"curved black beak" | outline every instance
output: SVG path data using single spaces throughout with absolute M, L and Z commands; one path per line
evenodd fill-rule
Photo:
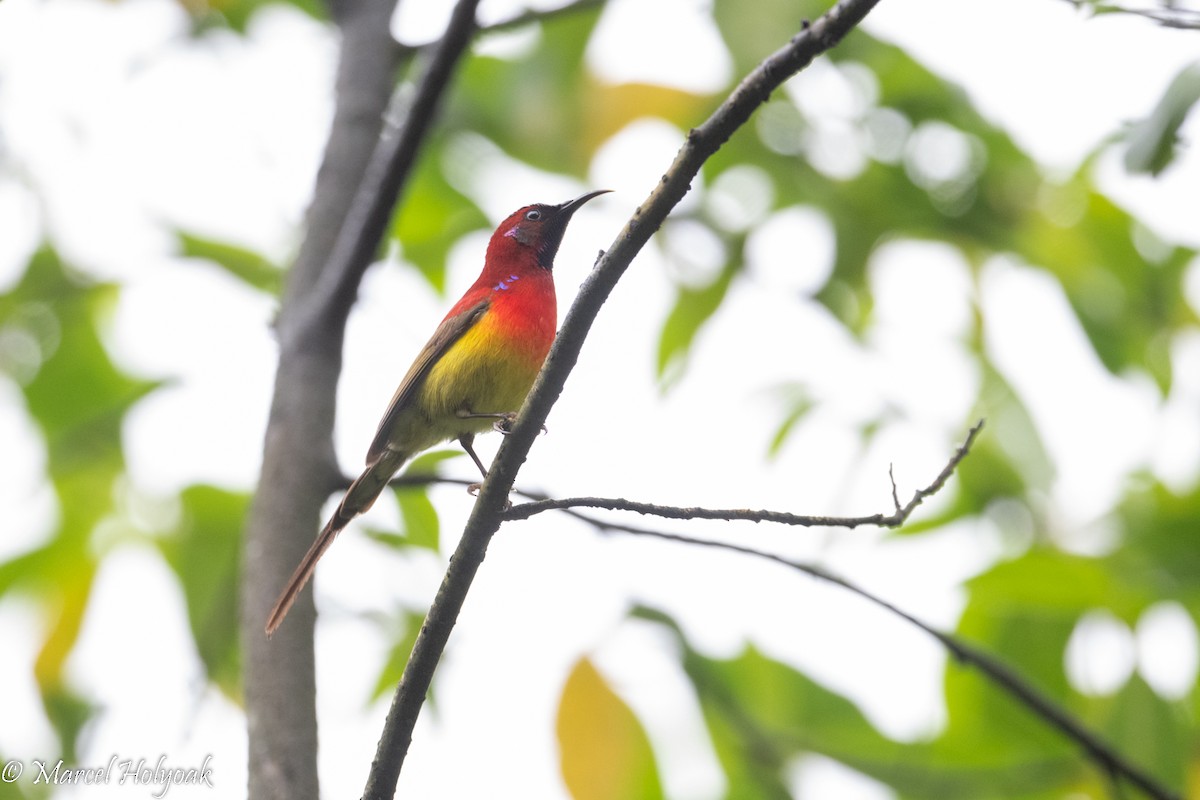
M 582 195 L 574 199 L 561 204 L 556 207 L 560 215 L 565 214 L 564 220 L 568 219 L 584 204 L 590 200 L 600 195 L 611 192 L 613 190 L 596 190 Z
M 567 226 L 574 213 L 588 201 L 600 195 L 611 192 L 613 190 L 597 190 L 585 194 L 556 206 L 544 207 L 553 211 L 553 215 L 547 219 L 546 223 L 542 230 L 540 246 L 538 250 L 538 260 L 540 265 L 547 269 L 553 269 L 553 261 L 563 237 Z

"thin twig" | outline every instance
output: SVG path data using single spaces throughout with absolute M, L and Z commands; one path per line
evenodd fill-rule
M 778 563 L 849 591 L 903 619 L 938 640 L 958 662 L 976 668 L 989 680 L 1065 736 L 1081 746 L 1087 755 L 1117 787 L 1123 779 L 1157 800 L 1181 800 L 1177 796 L 1129 761 L 1116 750 L 995 657 L 934 628 L 889 602 L 846 580 L 815 566 L 745 546 L 723 541 L 701 539 L 629 525 L 591 516 L 575 510 L 580 506 L 607 508 L 622 507 L 617 504 L 556 503 L 552 501 L 536 501 L 513 508 L 516 517 L 522 519 L 544 510 L 558 509 L 601 530 L 732 551 Z M 852 528 L 860 524 L 882 524 L 875 520 L 885 519 L 896 525 L 902 524 L 921 501 L 938 492 L 969 451 L 984 423 L 981 419 L 971 430 L 943 470 L 930 485 L 918 491 L 910 502 L 902 507 L 896 499 L 897 512 L 893 515 L 855 518 L 806 517 L 768 512 L 729 512 L 704 509 L 672 509 L 681 513 L 657 513 L 665 507 L 650 507 L 645 504 L 625 504 L 622 510 L 633 510 L 675 519 L 750 519 L 754 521 L 773 521 L 797 525 L 833 525 Z
M 898 489 L 894 473 L 894 464 L 889 464 L 888 475 L 891 488 L 891 492 L 894 508 L 898 513 L 902 507 L 899 500 Z
M 440 105 L 455 69 L 465 52 L 476 29 L 475 15 L 479 0 L 458 0 L 444 35 L 433 50 L 411 103 L 398 126 L 386 122 L 359 189 L 348 211 L 334 248 L 308 305 L 300 311 L 295 333 L 302 336 L 321 330 L 314 321 L 330 315 L 342 319 L 348 314 L 365 271 L 370 264 L 422 144 L 437 116 Z
M 1086 9 L 1095 14 L 1107 14 L 1118 13 L 1140 17 L 1154 22 L 1164 27 L 1189 30 L 1200 29 L 1200 12 L 1195 10 L 1168 6 L 1161 8 L 1138 8 L 1125 6 L 1114 3 L 1083 0 L 1065 0 L 1078 9 Z
M 822 526 L 852 528 L 867 525 L 893 528 L 902 525 L 922 502 L 940 490 L 969 452 L 984 424 L 982 418 L 970 430 L 962 443 L 935 479 L 927 486 L 916 491 L 907 504 L 900 505 L 893 480 L 892 486 L 895 509 L 891 514 L 878 513 L 870 516 L 846 517 L 804 515 L 772 510 L 726 509 L 668 506 L 615 498 L 581 497 L 539 500 L 515 505 L 503 514 L 505 521 L 526 519 L 544 511 L 574 508 L 593 508 L 618 511 L 627 511 L 664 518 L 686 520 L 695 519 L 761 522 L 807 527 Z
M 695 538 L 683 535 L 617 524 L 576 514 L 594 525 L 605 530 L 674 542 L 735 552 L 773 562 L 842 588 L 897 616 L 936 639 L 960 663 L 975 668 L 989 680 L 1067 738 L 1078 744 L 1101 771 L 1113 778 L 1128 781 L 1154 800 L 1181 800 L 1180 796 L 1161 785 L 1157 780 L 1129 761 L 1117 750 L 1009 667 L 990 654 L 953 636 L 937 629 L 891 603 L 852 583 L 817 566 L 730 542 Z
M 1156 800 L 1179 800 L 1178 796 L 1158 783 L 1055 702 L 993 656 L 931 626 L 863 588 L 816 566 L 730 542 L 701 539 L 614 522 L 582 513 L 578 507 L 626 510 L 673 519 L 710 519 L 764 521 L 803 526 L 822 525 L 851 528 L 865 524 L 900 526 L 923 500 L 938 492 L 969 452 L 984 423 L 982 419 L 973 426 L 958 449 L 932 483 L 916 492 L 910 502 L 901 506 L 892 480 L 895 513 L 888 515 L 879 514 L 869 517 L 845 517 L 803 516 L 776 512 L 669 507 L 600 498 L 541 499 L 514 507 L 504 515 L 506 519 L 525 519 L 545 510 L 560 510 L 603 531 L 622 533 L 693 545 L 722 549 L 771 561 L 844 589 L 884 609 L 935 638 L 959 663 L 975 668 L 989 680 L 1066 737 L 1079 744 L 1119 793 L 1125 780 Z M 413 476 L 396 480 L 392 484 L 417 485 L 434 481 L 468 483 L 429 476 Z M 527 496 L 540 493 L 524 491 Z
M 533 23 L 550 21 L 558 17 L 602 6 L 608 0 L 575 0 L 560 6 L 542 10 L 528 9 L 517 13 L 509 17 L 486 24 L 479 24 L 476 31 L 481 35 L 509 30 Z M 436 42 L 415 45 L 397 43 L 400 58 L 409 58 L 435 45 Z

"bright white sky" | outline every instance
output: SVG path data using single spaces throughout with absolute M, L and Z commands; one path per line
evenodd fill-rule
M 76 266 L 126 284 L 108 331 L 112 352 L 128 370 L 178 381 L 140 404 L 124 431 L 133 486 L 129 500 L 149 516 L 173 513 L 154 498 L 199 480 L 246 489 L 255 479 L 273 372 L 272 303 L 208 266 L 172 256 L 172 225 L 244 244 L 284 262 L 293 249 L 330 114 L 335 39 L 327 29 L 285 6 L 261 11 L 244 38 L 219 33 L 195 43 L 174 0 L 6 0 L 0 7 L 0 231 L 0 288 L 16 280 L 30 248 L 46 233 Z M 820 282 L 828 257 L 828 232 L 819 214 L 794 208 L 773 217 L 751 247 L 751 280 L 741 281 L 701 340 L 686 376 L 664 397 L 653 381 L 653 345 L 680 266 L 648 248 L 613 296 L 520 481 L 555 493 L 623 496 L 669 503 L 769 507 L 812 513 L 869 513 L 889 507 L 888 464 L 894 462 L 902 493 L 929 481 L 960 437 L 979 382 L 959 342 L 972 289 L 963 262 L 947 247 L 897 242 L 872 265 L 879 321 L 863 351 L 817 308 L 797 305 L 794 290 Z M 531 797 L 561 797 L 552 720 L 564 674 L 580 653 L 590 653 L 651 730 L 670 796 L 700 800 L 720 796 L 722 780 L 675 662 L 654 629 L 620 622 L 631 600 L 667 608 L 707 653 L 732 657 L 748 639 L 856 700 L 883 731 L 903 740 L 923 736 L 941 724 L 941 651 L 921 636 L 842 592 L 729 556 L 612 537 L 548 516 L 501 533 L 493 545 L 439 675 L 439 709 L 423 717 L 401 786 L 418 796 L 477 797 L 504 785 Z M 1047 165 L 1066 171 L 1125 121 L 1147 113 L 1172 75 L 1196 55 L 1197 35 L 1121 18 L 1086 21 L 1062 0 L 884 0 L 865 26 L 964 84 L 980 107 Z M 1164 404 L 1145 380 L 1116 381 L 1101 370 L 1054 286 L 1024 267 L 999 258 L 984 271 L 982 293 L 993 354 L 1032 407 L 1060 471 L 1052 502 L 1067 545 L 1086 552 L 1105 546 L 1102 517 L 1128 471 L 1149 465 L 1173 485 L 1191 485 L 1200 470 L 1200 335 L 1176 348 L 1178 387 Z M 189 642 L 179 587 L 150 551 L 127 547 L 106 561 L 71 670 L 75 680 L 105 708 L 87 736 L 81 766 L 102 766 L 112 754 L 192 766 L 211 753 L 220 798 L 245 793 L 245 741 L 241 713 L 206 687 Z M 352 530 L 328 556 L 317 577 L 322 780 L 327 797 L 360 793 L 385 708 L 364 706 L 385 645 L 369 612 L 426 603 L 442 574 L 438 559 L 385 556 Z M 953 627 L 963 599 L 957 586 L 1009 546 L 991 523 L 978 522 L 912 541 L 885 541 L 881 534 L 690 526 L 823 563 L 936 625 Z M 616 189 L 575 218 L 557 263 L 563 310 L 597 249 L 604 248 L 674 155 L 682 133 L 647 119 L 618 134 L 598 153 L 586 185 L 534 172 L 475 140 L 460 143 L 480 164 L 466 187 L 495 220 L 528 201 L 554 202 L 590 187 Z M 397 379 L 449 303 L 395 265 L 370 271 L 349 327 L 337 433 L 338 453 L 347 472 L 356 468 Z M 599 76 L 712 88 L 729 78 L 729 62 L 697 2 L 612 0 L 587 58 Z M 1163 605 L 1133 631 L 1100 613 L 1086 621 L 1067 656 L 1072 675 L 1088 691 L 1112 691 L 1136 666 L 1167 695 L 1195 680 L 1195 627 L 1178 609 Z M 0 503 L 9 515 L 0 558 L 33 546 L 53 525 L 54 498 L 39 482 L 45 456 L 12 384 L 0 380 Z M 29 673 L 42 624 L 34 608 L 10 597 L 0 607 L 6 650 L 0 676 L 7 693 L 0 752 L 18 759 L 44 758 L 55 749 Z M 1167 235 L 1200 246 L 1195 220 L 1200 162 L 1193 151 L 1160 180 L 1128 179 L 1110 154 L 1099 165 L 1104 186 Z M 783 407 L 772 387 L 796 380 L 824 403 L 771 463 L 762 458 Z M 816 796 L 881 799 L 887 792 L 825 760 L 797 763 L 794 780 Z M 799 78 L 789 91 L 835 118 L 855 113 L 844 76 L 826 67 Z M 436 36 L 448 3 L 406 3 L 396 27 L 418 41 Z M 764 212 L 729 204 L 760 178 L 751 173 L 688 198 L 745 212 L 744 225 L 761 221 Z M 475 277 L 486 236 L 479 233 L 455 249 L 448 284 L 454 294 Z M 434 490 L 445 536 L 460 528 L 470 504 L 461 489 Z M 903 412 L 867 451 L 854 429 L 888 405 Z M 812 252 L 808 273 L 779 268 L 778 252 Z M 128 786 L 63 791 L 61 797 L 127 797 Z M 381 501 L 369 521 L 394 524 L 395 509 Z M 686 228 L 670 249 L 704 250 Z M 665 29 L 673 34 L 638 47 L 637 36 Z M 175 789 L 170 797 L 212 797 L 207 790 Z M 485 46 L 521 49 L 521 35 Z M 500 17 L 511 4 L 496 1 L 483 14 Z M 713 268 L 700 256 L 686 274 Z M 849 168 L 831 152 L 830 170 Z

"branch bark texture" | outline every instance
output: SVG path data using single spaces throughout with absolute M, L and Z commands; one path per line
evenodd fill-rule
M 441 99 L 474 33 L 477 0 L 459 0 L 442 41 L 419 50 L 424 67 L 411 103 L 399 110 L 401 122 L 384 130 L 398 65 L 414 51 L 397 46 L 389 31 L 396 0 L 329 0 L 329 7 L 342 36 L 336 91 L 335 115 L 306 222 L 306 238 L 288 277 L 277 323 L 280 351 L 259 485 L 247 523 L 242 568 L 240 629 L 249 735 L 249 798 L 317 799 L 318 791 L 313 628 L 315 616 L 311 593 L 303 593 L 292 610 L 290 624 L 270 641 L 262 636 L 263 623 L 279 588 L 284 585 L 319 527 L 321 505 L 341 481 L 332 441 L 336 394 L 346 322 L 361 279 L 378 248 L 389 219 L 437 113 Z M 598 0 L 578 0 L 570 7 L 546 13 L 560 13 L 594 4 Z M 524 21 L 523 17 L 499 23 L 504 26 Z
M 576 361 L 595 317 L 629 264 L 687 192 L 701 167 L 782 83 L 843 38 L 877 4 L 878 0 L 844 0 L 757 66 L 707 121 L 691 131 L 672 165 L 605 254 L 601 255 L 570 309 L 542 371 L 509 436 L 502 443 L 418 638 L 392 703 L 364 794 L 365 800 L 382 800 L 393 797 L 415 724 L 435 670 L 491 538 L 500 525 L 516 475 Z
M 456 66 L 464 54 L 476 29 L 475 16 L 479 0 L 459 0 L 443 37 L 430 55 L 411 104 L 404 110 L 399 128 L 387 127 L 375 147 L 360 190 L 355 195 L 317 286 L 309 293 L 297 325 L 280 331 L 285 342 L 292 337 L 320 335 L 327 326 L 336 324 L 343 328 L 364 273 L 378 248 L 399 197 L 437 113 Z M 392 54 L 400 53 L 392 42 Z
M 278 588 L 284 584 L 318 527 L 321 506 L 339 476 L 332 441 L 336 383 L 340 371 L 344 324 L 327 323 L 304 339 L 282 335 L 295 327 L 297 309 L 318 283 L 323 266 L 332 251 L 345 214 L 363 178 L 393 86 L 396 50 L 388 28 L 395 0 L 340 0 L 330 6 L 343 39 L 336 81 L 336 110 L 306 223 L 306 237 L 286 282 L 278 323 L 281 345 L 258 489 L 246 525 L 242 566 L 240 630 L 249 743 L 249 797 L 255 800 L 317 800 L 318 795 L 313 629 L 314 612 L 310 593 L 301 599 L 286 630 L 269 642 L 262 634 L 263 624 Z

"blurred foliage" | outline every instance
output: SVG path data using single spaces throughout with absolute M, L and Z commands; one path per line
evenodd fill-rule
M 1123 2 L 1112 2 L 1108 0 L 1066 0 L 1083 11 L 1098 15 L 1122 15 L 1138 17 L 1157 23 L 1165 27 L 1185 29 L 1200 29 L 1200 9 L 1190 8 L 1176 0 L 1152 0 L 1143 3 Z
M 1148 116 L 1134 125 L 1125 135 L 1129 145 L 1126 154 L 1126 166 L 1131 172 L 1138 173 L 1142 172 L 1157 176 L 1173 161 L 1176 155 L 1180 128 L 1200 98 L 1200 61 L 1190 65 L 1180 72 L 1167 87 L 1158 103 Z
M 577 662 L 567 678 L 558 710 L 557 728 L 562 774 L 569 791 L 576 800 L 610 800 L 615 797 L 641 800 L 657 800 L 664 797 L 649 740 L 637 718 L 588 659 L 584 658 Z
M 399 615 L 402 626 L 398 632 L 392 632 L 390 636 L 392 644 L 369 699 L 371 701 L 376 701 L 388 696 L 392 693 L 399 682 L 424 621 L 424 613 L 404 611 Z M 436 696 L 436 686 L 433 686 L 427 702 L 432 704 Z
M 193 22 L 193 30 L 198 35 L 213 29 L 231 29 L 241 33 L 245 33 L 254 13 L 264 7 L 278 2 L 278 0 L 178 0 L 179 4 L 186 10 Z M 316 0 L 287 0 L 287 4 L 293 6 L 318 19 L 324 19 L 328 17 L 326 4 Z
M 800 206 L 824 214 L 836 239 L 832 269 L 824 284 L 794 300 L 826 309 L 865 349 L 875 319 L 869 264 L 882 245 L 899 240 L 934 240 L 957 249 L 977 282 L 988 260 L 1001 255 L 1040 271 L 1060 285 L 1098 361 L 1118 379 L 1146 377 L 1164 397 L 1177 385 L 1169 354 L 1181 335 L 1196 332 L 1198 321 L 1181 288 L 1196 251 L 1167 240 L 1145 246 L 1152 220 L 1137 220 L 1095 188 L 1093 156 L 1070 175 L 1049 177 L 1004 131 L 984 118 L 956 84 L 929 71 L 900 48 L 858 31 L 811 68 L 847 96 L 847 109 L 835 115 L 804 103 L 804 81 L 777 92 L 704 168 L 688 222 L 702 225 L 722 244 L 724 260 L 703 282 L 680 280 L 657 345 L 657 369 L 665 385 L 683 373 L 702 332 L 746 273 L 746 242 L 771 214 Z M 900 533 L 915 537 L 965 519 L 1026 520 L 1028 540 L 968 583 L 957 633 L 996 654 L 1171 788 L 1200 795 L 1200 694 L 1194 686 L 1181 698 L 1164 698 L 1136 673 L 1110 694 L 1083 694 L 1068 680 L 1063 662 L 1068 643 L 1084 616 L 1100 608 L 1131 628 L 1158 602 L 1176 601 L 1194 622 L 1200 618 L 1200 487 L 1171 491 L 1150 474 L 1132 480 L 1107 520 L 1114 541 L 1098 555 L 1065 551 L 1046 501 L 1056 475 L 1041 432 L 987 347 L 982 308 L 972 305 L 973 325 L 962 342 L 981 376 L 973 416 L 987 415 L 988 430 L 960 468 L 947 501 Z M 140 534 L 119 501 L 125 476 L 120 430 L 127 411 L 158 384 L 122 374 L 104 347 L 105 317 L 121 287 L 93 282 L 45 247 L 31 257 L 21 282 L 0 298 L 0 367 L 17 388 L 46 445 L 45 477 L 58 501 L 52 528 L 39 544 L 0 565 L 0 597 L 30 597 L 44 613 L 35 673 L 45 711 L 69 761 L 95 708 L 65 677 L 98 570 L 109 551 Z M 662 613 L 640 608 L 634 614 L 672 632 L 726 780 L 726 798 L 790 798 L 787 769 L 809 753 L 834 759 L 910 798 L 1049 798 L 1110 796 L 1106 779 L 1070 744 L 968 668 L 946 666 L 946 725 L 927 741 L 901 744 L 880 733 L 851 701 L 749 645 L 732 659 L 705 657 Z M 548 172 L 584 177 L 600 144 L 632 122 L 652 116 L 685 131 L 703 120 L 723 97 L 642 84 L 606 85 L 587 71 L 584 54 L 601 13 L 595 8 L 533 24 L 529 46 L 512 56 L 475 55 L 463 65 L 438 130 L 427 144 L 388 234 L 395 251 L 442 291 L 451 247 L 489 224 L 476 202 L 478 170 L 499 156 Z M 152 540 L 181 583 L 192 635 L 208 678 L 229 697 L 240 697 L 235 605 L 241 526 L 249 498 L 207 485 L 181 492 L 178 518 Z M 576 798 L 663 797 L 651 739 L 593 663 L 578 661 L 566 682 L 556 719 L 564 780 Z M 738 79 L 827 5 L 806 0 L 755 0 L 751 14 L 741 0 L 714 0 L 711 11 Z M 1126 133 L 1128 168 L 1158 175 L 1176 158 L 1178 132 L 1198 93 L 1194 67 L 1167 87 L 1158 106 Z M 269 259 L 247 250 L 180 231 L 179 255 L 211 261 L 259 292 L 278 293 L 283 273 Z M 437 512 L 422 486 L 396 490 L 404 530 L 372 532 L 385 545 L 439 551 Z M 243 32 L 262 0 L 184 0 L 199 30 L 214 26 Z M 379 698 L 397 680 L 421 623 L 421 613 L 402 610 L 371 698 Z M 800 385 L 788 385 L 771 453 L 778 452 L 822 401 Z M 744 224 L 732 224 L 704 200 L 724 180 L 766 208 Z M 407 473 L 432 472 L 447 452 L 414 461 Z M 887 426 L 883 418 L 863 422 L 864 439 Z M 295 5 L 321 19 L 319 4 L 298 0 Z M 680 260 L 665 242 L 655 242 L 670 263 Z
M 46 714 L 58 734 L 62 757 L 69 760 L 75 757 L 80 732 L 95 709 L 74 692 L 66 676 L 66 663 L 77 640 L 101 556 L 93 546 L 94 530 L 115 515 L 114 492 L 124 466 L 119 428 L 126 411 L 157 384 L 128 378 L 117 369 L 105 351 L 96 327 L 115 297 L 115 286 L 92 283 L 65 265 L 51 249 L 44 248 L 33 255 L 19 284 L 0 298 L 0 333 L 4 343 L 3 369 L 20 383 L 29 415 L 43 435 L 46 451 L 46 476 L 59 499 L 55 528 L 42 544 L 0 565 L 0 597 L 11 594 L 33 598 L 45 612 L 45 633 L 34 669 Z
M 247 284 L 269 294 L 276 295 L 280 292 L 282 285 L 282 273 L 279 267 L 271 263 L 261 255 L 242 247 L 212 240 L 193 234 L 181 231 L 177 234 L 180 256 L 203 260 L 220 267 Z
M 444 167 L 448 162 L 445 139 L 438 139 L 428 144 L 424 157 L 414 170 L 405 190 L 404 213 L 395 215 L 388 235 L 390 241 L 399 244 L 403 258 L 417 267 L 429 283 L 439 291 L 445 291 L 446 259 L 450 249 L 464 234 L 487 227 L 487 219 L 474 203 L 449 183 Z
M 232 492 L 209 486 L 190 486 L 181 493 L 181 516 L 175 528 L 157 539 L 162 554 L 179 579 L 184 591 L 190 628 L 207 675 L 225 694 L 236 701 L 241 699 L 241 669 L 237 638 L 229 633 L 237 630 L 241 542 L 241 531 L 250 500 L 248 494 Z
M 435 509 L 428 495 L 428 484 L 417 483 L 413 485 L 395 487 L 393 492 L 401 512 L 401 530 L 397 533 L 369 530 L 369 535 L 377 541 L 397 548 L 418 547 L 437 553 L 440 549 L 440 522 Z M 426 478 L 433 479 L 440 474 L 439 465 L 444 461 L 466 456 L 462 451 L 448 450 L 438 450 L 425 453 L 410 461 L 401 474 L 401 478 L 419 480 Z

